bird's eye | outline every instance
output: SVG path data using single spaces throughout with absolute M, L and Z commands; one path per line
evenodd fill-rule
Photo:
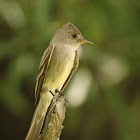
M 72 34 L 72 37 L 75 38 L 77 37 L 77 34 Z

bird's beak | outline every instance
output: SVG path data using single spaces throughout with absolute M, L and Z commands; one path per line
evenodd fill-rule
M 85 39 L 80 41 L 82 44 L 93 44 L 93 43 Z
M 93 43 L 85 39 L 80 41 L 82 44 L 93 44 Z

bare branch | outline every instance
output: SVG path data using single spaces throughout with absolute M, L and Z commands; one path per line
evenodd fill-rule
M 65 118 L 65 114 L 67 106 L 68 106 L 68 102 L 66 98 L 67 97 L 61 96 L 60 98 L 58 94 L 57 93 L 54 97 L 48 110 L 47 113 L 43 129 L 42 130 L 42 134 L 40 136 L 40 140 L 59 140 L 60 138 L 61 131 L 63 127 L 62 124 Z

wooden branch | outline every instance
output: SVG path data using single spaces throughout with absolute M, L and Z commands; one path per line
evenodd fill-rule
M 59 140 L 60 138 L 61 131 L 63 127 L 62 124 L 65 118 L 65 114 L 67 106 L 68 106 L 68 102 L 65 96 L 58 97 L 60 96 L 57 93 L 52 100 L 51 104 L 47 112 L 47 113 L 44 125 L 42 130 L 42 134 L 40 136 L 39 140 Z

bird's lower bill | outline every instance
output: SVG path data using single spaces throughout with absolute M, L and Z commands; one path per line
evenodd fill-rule
M 83 44 L 93 44 L 93 43 L 87 40 L 86 40 L 79 41 Z

